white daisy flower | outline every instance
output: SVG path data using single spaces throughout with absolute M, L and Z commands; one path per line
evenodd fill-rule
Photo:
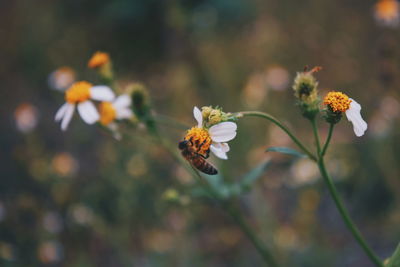
M 119 96 L 112 102 L 101 102 L 99 107 L 100 117 L 100 123 L 106 126 L 110 126 L 114 128 L 112 125 L 115 124 L 115 120 L 127 119 L 131 118 L 133 114 L 130 107 L 131 103 L 131 97 L 125 94 Z
M 331 111 L 338 114 L 345 112 L 347 119 L 352 123 L 355 134 L 359 137 L 363 135 L 367 129 L 367 123 L 363 119 L 360 112 L 362 106 L 353 99 L 348 97 L 345 93 L 337 92 L 333 91 L 328 93 L 324 100 L 324 104 L 329 106 Z
M 64 132 L 66 130 L 70 122 L 75 111 L 76 106 L 81 117 L 85 122 L 89 124 L 93 124 L 99 120 L 100 116 L 95 106 L 91 100 L 104 101 L 112 101 L 115 96 L 113 91 L 107 86 L 99 85 L 101 86 L 95 86 L 85 81 L 81 81 L 73 84 L 65 93 L 65 97 L 66 103 L 60 107 L 55 116 L 55 120 L 58 122 L 61 121 L 61 128 Z
M 192 142 L 199 146 L 199 154 L 207 154 L 208 150 L 210 150 L 218 157 L 222 159 L 228 159 L 227 155 L 226 153 L 230 150 L 229 146 L 226 142 L 232 140 L 236 135 L 237 125 L 233 122 L 221 122 L 214 125 L 207 129 L 203 125 L 203 119 L 202 112 L 196 107 L 193 108 L 193 114 L 198 124 L 197 126 L 190 129 L 185 137 L 185 140 L 192 140 Z

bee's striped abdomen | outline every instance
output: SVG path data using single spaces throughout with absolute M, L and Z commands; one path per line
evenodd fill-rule
M 199 157 L 192 160 L 193 165 L 199 170 L 207 174 L 212 175 L 216 175 L 218 172 L 216 168 L 211 164 L 209 163 L 204 159 L 200 157 Z

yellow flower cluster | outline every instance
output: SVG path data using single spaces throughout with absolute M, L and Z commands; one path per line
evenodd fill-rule
M 106 125 L 110 124 L 110 123 L 116 119 L 116 111 L 111 102 L 101 102 L 99 106 L 100 122 L 101 124 Z
M 91 68 L 97 68 L 102 66 L 110 62 L 110 58 L 108 53 L 102 52 L 96 52 L 91 58 L 88 63 L 88 67 Z
M 196 147 L 199 154 L 201 154 L 205 155 L 206 153 L 209 149 L 212 141 L 208 131 L 203 128 L 196 127 L 192 127 L 192 128 L 188 130 L 186 135 L 184 139 L 192 142 L 194 147 Z
M 94 86 L 90 83 L 85 81 L 81 81 L 73 84 L 65 93 L 65 100 L 69 103 L 78 103 L 83 102 L 89 99 L 90 97 L 90 88 Z
M 324 104 L 329 106 L 334 112 L 344 112 L 350 108 L 350 105 L 351 101 L 347 95 L 343 93 L 339 92 L 331 91 L 325 96 L 324 100 Z

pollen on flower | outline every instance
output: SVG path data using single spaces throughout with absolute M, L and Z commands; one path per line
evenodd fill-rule
M 188 130 L 186 135 L 184 139 L 186 140 L 190 140 L 192 142 L 193 146 L 197 148 L 198 153 L 201 154 L 205 155 L 209 149 L 211 144 L 211 138 L 207 130 L 197 127 L 192 127 L 192 128 Z
M 111 102 L 102 102 L 99 107 L 100 119 L 100 123 L 104 125 L 108 125 L 110 123 L 115 120 L 116 116 L 116 111 Z
M 332 91 L 327 94 L 324 99 L 324 104 L 329 106 L 334 112 L 344 112 L 350 108 L 350 105 L 351 101 L 347 95 L 343 93 L 339 92 Z
M 89 99 L 90 97 L 90 88 L 94 86 L 90 83 L 85 81 L 81 81 L 73 84 L 65 93 L 65 100 L 69 103 L 76 103 L 83 102 Z
M 98 52 L 94 53 L 90 60 L 89 59 L 88 66 L 90 68 L 97 68 L 102 66 L 108 63 L 110 60 L 109 54 L 104 52 Z

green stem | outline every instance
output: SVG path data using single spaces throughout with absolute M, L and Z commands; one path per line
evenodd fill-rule
M 313 131 L 314 135 L 317 148 L 317 152 L 318 158 L 320 157 L 321 153 L 321 148 L 319 136 L 317 127 L 316 123 L 316 119 L 315 118 L 311 120 Z
M 278 265 L 271 253 L 265 246 L 261 240 L 260 240 L 247 223 L 240 212 L 230 203 L 221 199 L 217 191 L 203 178 L 201 176 L 197 170 L 193 168 L 194 176 L 198 183 L 203 184 L 211 196 L 220 203 L 223 207 L 231 216 L 236 223 L 241 229 L 242 231 L 248 238 L 262 257 L 265 262 L 270 266 L 277 267 Z
M 291 132 L 284 124 L 277 119 L 271 115 L 267 113 L 255 111 L 245 111 L 241 112 L 238 112 L 233 115 L 235 115 L 239 118 L 243 116 L 249 116 L 260 117 L 266 119 L 270 121 L 282 129 L 293 141 L 305 154 L 307 154 L 310 159 L 314 161 L 317 161 L 317 159 Z
M 251 227 L 247 224 L 240 212 L 229 203 L 221 199 L 217 191 L 208 183 L 201 176 L 197 170 L 190 165 L 191 168 L 187 168 L 199 184 L 203 184 L 205 189 L 207 190 L 210 195 L 224 207 L 244 233 L 249 239 L 267 264 L 272 267 L 276 267 L 278 266 L 272 255 L 269 251 L 264 245 L 261 240 L 257 238 L 256 234 L 252 231 Z M 167 149 L 175 158 L 179 162 L 185 166 L 188 166 L 187 162 L 179 154 L 176 147 L 172 146 L 172 144 L 160 136 L 155 122 L 152 118 L 150 122 L 149 132 L 155 137 L 157 141 Z
M 381 261 L 367 244 L 363 238 L 360 232 L 356 226 L 351 219 L 347 211 L 344 206 L 333 182 L 326 170 L 323 158 L 321 156 L 318 162 L 318 165 L 321 173 L 328 187 L 330 193 L 333 199 L 340 214 L 346 225 L 351 232 L 353 236 L 371 260 L 376 266 L 383 267 L 383 263 Z
M 372 250 L 367 244 L 357 227 L 351 219 L 349 214 L 344 205 L 341 199 L 333 182 L 326 169 L 323 156 L 325 153 L 330 141 L 333 130 L 333 124 L 331 124 L 329 131 L 327 140 L 322 151 L 321 152 L 318 130 L 316 124 L 316 119 L 311 120 L 313 128 L 314 135 L 318 153 L 318 159 L 317 164 L 331 195 L 340 214 L 348 229 L 349 229 L 353 236 L 362 248 L 367 255 L 376 266 L 383 267 L 383 264 L 380 259 L 376 256 Z
M 327 139 L 324 145 L 321 153 L 321 156 L 322 158 L 325 154 L 330 143 L 331 138 L 333 133 L 334 125 L 332 122 L 330 125 L 328 134 Z

